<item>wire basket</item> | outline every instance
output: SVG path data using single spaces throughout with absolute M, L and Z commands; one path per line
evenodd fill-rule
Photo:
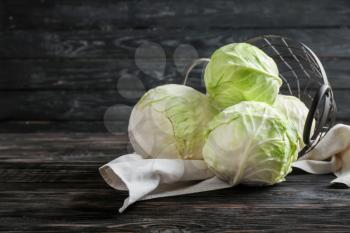
M 311 49 L 302 43 L 281 36 L 271 35 L 264 35 L 247 40 L 246 42 L 259 48 L 274 59 L 278 67 L 280 77 L 283 81 L 280 91 L 281 94 L 292 95 L 299 98 L 308 107 L 309 111 L 304 127 L 303 138 L 305 146 L 299 153 L 299 157 L 308 152 L 315 147 L 333 125 L 335 121 L 336 105 L 332 90 L 327 78 L 324 68 L 319 59 Z M 194 67 L 202 63 L 207 63 L 211 60 L 207 58 L 202 58 L 196 60 L 188 69 L 183 83 L 186 84 L 190 73 Z

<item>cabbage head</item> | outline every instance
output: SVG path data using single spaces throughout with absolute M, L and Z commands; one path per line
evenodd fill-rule
M 203 157 L 208 166 L 218 177 L 232 185 L 241 183 L 251 185 L 272 185 L 284 181 L 286 176 L 291 170 L 291 164 L 296 160 L 298 152 L 297 147 L 299 139 L 296 128 L 278 111 L 265 103 L 250 101 L 244 101 L 236 105 L 227 108 L 217 115 L 213 119 L 209 124 L 205 144 L 203 148 Z
M 292 122 L 296 127 L 301 138 L 303 134 L 305 123 L 309 110 L 306 106 L 299 98 L 292 96 L 279 94 L 277 97 L 273 106 L 274 107 L 284 114 L 286 118 Z M 304 147 L 304 143 L 301 139 L 300 142 L 300 146 L 299 150 L 303 148 Z M 312 134 L 314 126 L 315 126 L 315 121 L 311 130 L 311 134 Z
M 204 135 L 206 126 L 216 112 L 209 104 L 209 100 L 207 96 L 192 88 L 184 85 L 169 84 L 157 87 L 148 91 L 139 101 L 133 109 L 130 117 L 128 130 L 129 132 L 129 138 L 135 152 L 147 158 L 162 158 L 185 159 L 202 159 L 202 149 L 204 142 Z
M 273 59 L 257 47 L 246 43 L 233 43 L 222 47 L 214 52 L 205 70 L 205 75 L 204 75 L 207 92 L 210 98 L 215 105 L 217 109 L 221 110 L 225 108 L 243 101 L 255 101 L 264 102 L 269 104 L 273 104 L 282 84 L 282 80 L 279 78 L 279 74 L 277 66 Z

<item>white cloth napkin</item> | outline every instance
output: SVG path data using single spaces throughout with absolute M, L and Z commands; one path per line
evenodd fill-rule
M 207 191 L 218 189 L 226 188 L 230 186 L 213 175 L 208 169 L 204 161 L 200 160 L 161 159 L 145 159 L 141 156 L 137 154 L 126 154 L 99 168 L 100 173 L 106 182 L 112 187 L 118 190 L 122 190 L 129 191 L 129 197 L 125 200 L 123 205 L 118 212 L 123 212 L 127 207 L 136 201 L 168 196 L 172 196 Z
M 145 159 L 141 156 L 135 153 L 121 156 L 105 165 L 99 169 L 101 175 L 108 184 L 115 189 L 129 191 L 129 196 L 125 201 L 119 212 L 123 212 L 127 207 L 136 201 L 168 196 L 172 196 L 213 190 L 227 188 L 231 186 L 213 175 L 209 170 L 203 160 L 156 159 Z M 334 173 L 338 178 L 332 181 L 350 186 L 350 126 L 339 124 L 331 129 L 328 133 L 311 152 L 305 155 L 292 165 L 307 172 L 317 174 Z
M 344 184 L 350 188 L 350 126 L 342 124 L 338 124 L 333 127 L 317 145 L 314 149 L 302 157 L 292 165 L 307 172 L 315 174 L 322 174 L 333 173 L 338 177 L 330 183 L 340 183 Z

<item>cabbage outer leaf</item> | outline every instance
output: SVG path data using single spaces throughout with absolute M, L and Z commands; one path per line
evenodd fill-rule
M 204 143 L 204 135 L 207 124 L 212 118 L 216 112 L 215 109 L 210 106 L 208 97 L 190 87 L 182 85 L 170 84 L 157 87 L 147 92 L 134 107 L 129 122 L 129 135 L 130 141 L 135 151 L 145 157 L 160 158 L 202 159 L 202 147 Z
M 206 135 L 206 142 L 203 148 L 203 157 L 209 168 L 220 178 L 233 185 L 241 183 L 252 185 L 270 185 L 284 181 L 286 176 L 291 170 L 291 163 L 297 159 L 297 146 L 300 139 L 295 126 L 291 123 L 279 112 L 272 107 L 264 103 L 252 101 L 245 101 L 227 108 L 216 116 L 210 123 Z
M 209 97 L 215 106 L 220 110 L 243 101 L 250 101 L 248 100 L 264 102 L 272 105 L 282 84 L 282 81 L 279 77 L 279 72 L 274 60 L 257 47 L 246 43 L 233 43 L 222 47 L 215 51 L 211 58 L 211 60 L 208 64 L 205 71 L 205 83 Z
M 309 112 L 309 110 L 306 106 L 299 98 L 292 96 L 279 94 L 276 99 L 273 105 L 273 107 L 283 113 L 285 117 L 293 123 L 296 127 L 298 131 L 300 138 L 302 138 L 306 119 Z M 298 150 L 301 150 L 305 145 L 302 139 L 300 141 Z M 313 120 L 313 124 L 311 130 L 311 134 L 313 133 L 315 125 L 315 120 Z

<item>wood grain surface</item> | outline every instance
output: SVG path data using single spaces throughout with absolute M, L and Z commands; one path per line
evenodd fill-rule
M 2 29 L 13 30 L 29 29 L 34 30 L 112 30 L 118 28 L 153 28 L 157 27 L 168 28 L 266 28 L 275 27 L 279 28 L 298 27 L 337 27 L 350 25 L 350 13 L 346 10 L 350 5 L 348 1 L 342 0 L 331 1 L 325 0 L 310 0 L 306 2 L 302 0 L 287 1 L 273 0 L 265 0 L 262 4 L 260 0 L 240 1 L 231 1 L 219 0 L 215 1 L 205 0 L 188 1 L 184 0 L 171 1 L 153 0 L 121 0 L 117 1 L 107 0 L 100 2 L 89 0 L 82 1 L 60 0 L 43 1 L 39 0 L 26 1 L 14 0 L 3 1 L 5 10 L 4 14 L 11 17 L 5 18 Z
M 199 56 L 208 57 L 218 48 L 226 44 L 234 42 L 242 42 L 257 36 L 271 34 L 281 35 L 301 41 L 310 46 L 320 57 L 349 57 L 350 43 L 350 31 L 346 28 L 331 28 L 321 29 L 317 28 L 289 29 L 213 29 L 209 30 L 203 29 L 171 29 L 158 28 L 154 29 L 118 29 L 111 31 L 36 31 L 27 30 L 9 31 L 4 31 L 0 33 L 0 43 L 7 45 L 0 47 L 0 58 L 38 59 L 39 58 L 64 58 L 68 59 L 87 58 L 126 58 L 133 59 L 137 48 L 142 45 L 147 44 L 149 41 L 158 44 L 164 51 L 167 58 L 171 58 L 175 49 L 182 44 L 188 44 L 194 47 L 198 52 Z M 159 53 L 151 53 L 149 57 L 159 58 Z
M 267 232 L 301 231 L 314 232 L 345 232 L 350 230 L 348 222 L 350 203 L 350 190 L 328 184 L 334 177 L 330 175 L 310 175 L 297 170 L 287 177 L 287 181 L 275 186 L 263 188 L 256 188 L 241 186 L 223 190 L 143 201 L 135 204 L 122 214 L 116 212 L 126 197 L 127 193 L 114 190 L 106 185 L 98 173 L 98 167 L 128 151 L 128 140 L 126 135 L 114 135 L 107 133 L 46 133 L 44 134 L 12 134 L 0 135 L 0 231 L 5 232 L 233 232 Z
M 129 115 L 133 105 L 146 90 L 161 84 L 182 82 L 185 68 L 197 57 L 208 57 L 217 48 L 230 42 L 240 42 L 258 35 L 277 34 L 301 41 L 311 47 L 320 58 L 324 65 L 335 94 L 338 109 L 337 122 L 350 123 L 350 83 L 349 79 L 350 63 L 350 2 L 345 0 L 264 0 L 173 1 L 151 0 L 83 0 L 0 0 L 0 232 L 297 232 L 349 232 L 350 189 L 328 183 L 335 177 L 331 175 L 311 175 L 295 170 L 287 177 L 287 181 L 273 187 L 259 188 L 240 186 L 229 189 L 139 202 L 132 206 L 123 215 L 116 212 L 128 194 L 108 187 L 98 173 L 98 168 L 118 156 L 132 151 L 126 134 Z M 204 91 L 201 70 L 196 68 L 190 81 L 191 86 Z
M 350 83 L 348 79 L 350 56 L 350 5 L 348 1 L 340 0 L 303 1 L 269 0 L 263 2 L 255 0 L 245 1 L 182 1 L 151 1 L 147 0 L 93 1 L 70 0 L 58 1 L 35 0 L 31 1 L 7 0 L 0 0 L 0 124 L 4 126 L 0 132 L 49 132 L 54 130 L 76 132 L 111 132 L 106 124 L 102 124 L 109 109 L 116 105 L 132 106 L 145 91 L 162 84 L 182 82 L 185 68 L 197 57 L 208 57 L 218 47 L 231 42 L 239 42 L 258 35 L 277 34 L 301 41 L 311 47 L 321 59 L 334 89 L 338 106 L 338 121 L 349 122 L 349 112 L 345 106 L 349 101 Z M 121 115 L 114 120 L 113 131 L 125 132 L 128 116 L 123 110 Z M 198 68 L 193 74 L 190 85 L 203 91 L 202 71 Z M 137 53 L 147 46 L 155 46 L 155 50 Z

